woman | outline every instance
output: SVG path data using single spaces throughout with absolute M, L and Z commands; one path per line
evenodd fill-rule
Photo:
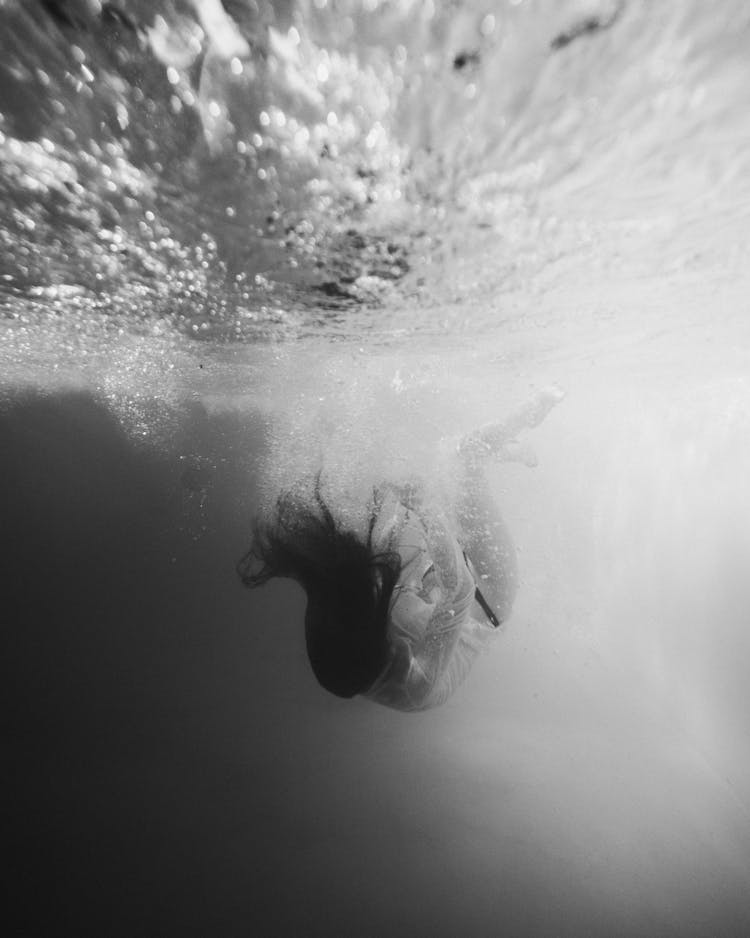
M 517 588 L 516 556 L 510 537 L 492 500 L 482 468 L 484 458 L 523 459 L 514 448 L 516 434 L 540 423 L 562 396 L 556 389 L 541 392 L 508 421 L 488 426 L 462 439 L 454 448 L 461 467 L 461 494 L 452 512 L 426 503 L 423 489 L 414 484 L 384 484 L 373 491 L 364 532 L 351 531 L 335 519 L 321 491 L 321 474 L 316 477 L 311 499 L 290 491 L 279 496 L 272 517 L 257 525 L 253 546 L 237 567 L 244 584 L 253 588 L 276 576 L 296 579 L 306 591 L 305 635 L 309 661 L 320 684 L 335 695 L 348 698 L 359 694 L 384 705 L 406 711 L 429 709 L 444 702 L 465 677 L 475 659 L 510 613 Z

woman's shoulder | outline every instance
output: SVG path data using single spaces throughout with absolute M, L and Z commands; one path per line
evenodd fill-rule
M 381 506 L 397 504 L 409 510 L 418 510 L 424 505 L 425 495 L 425 484 L 415 478 L 397 482 L 390 480 L 385 480 L 374 488 L 376 506 Z

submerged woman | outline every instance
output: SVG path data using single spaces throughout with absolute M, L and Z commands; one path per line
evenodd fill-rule
M 320 473 L 315 481 L 311 499 L 287 491 L 278 498 L 272 517 L 257 525 L 253 545 L 237 567 L 244 584 L 254 588 L 274 577 L 289 577 L 300 583 L 306 592 L 305 634 L 309 660 L 319 684 L 335 695 L 348 698 L 359 694 L 390 707 L 407 711 L 428 709 L 444 702 L 465 677 L 475 659 L 510 613 L 517 588 L 516 551 L 491 497 L 482 467 L 485 458 L 519 459 L 514 447 L 516 434 L 540 423 L 561 396 L 556 390 L 543 391 L 508 421 L 483 428 L 462 439 L 455 447 L 461 474 L 461 494 L 451 512 L 427 504 L 419 485 L 386 483 L 373 490 L 366 527 L 361 534 L 336 521 L 322 494 Z

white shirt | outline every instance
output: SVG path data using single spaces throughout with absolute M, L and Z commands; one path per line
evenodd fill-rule
M 363 696 L 384 705 L 406 711 L 427 709 L 442 704 L 465 678 L 475 658 L 486 646 L 494 631 L 489 623 L 479 622 L 471 616 L 475 590 L 475 582 L 458 541 L 449 531 L 444 519 L 407 506 L 399 498 L 397 490 L 387 490 L 373 531 L 374 551 L 397 550 L 402 556 L 402 571 L 392 599 L 387 635 L 390 647 L 390 658 L 385 670 Z

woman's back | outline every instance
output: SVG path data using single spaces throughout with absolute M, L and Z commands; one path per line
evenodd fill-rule
M 405 561 L 390 609 L 388 636 L 391 653 L 387 667 L 365 696 L 380 703 L 402 710 L 426 709 L 443 703 L 466 676 L 475 658 L 486 646 L 494 632 L 493 624 L 473 618 L 476 584 L 457 536 L 444 512 L 428 511 L 421 505 L 414 489 L 389 487 L 383 493 L 373 534 L 374 545 L 379 549 L 397 550 Z

